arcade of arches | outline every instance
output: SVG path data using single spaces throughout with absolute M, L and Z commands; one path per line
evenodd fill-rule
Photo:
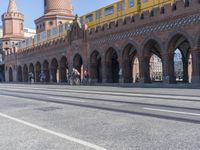
M 74 67 L 78 70 L 81 75 L 81 79 L 83 79 L 85 69 L 88 69 L 91 80 L 94 83 L 135 83 L 139 82 L 146 83 L 158 82 L 175 83 L 179 82 L 188 83 L 192 83 L 193 71 L 193 67 L 194 63 L 193 56 L 191 49 L 191 44 L 189 40 L 184 36 L 179 33 L 171 38 L 171 39 L 165 49 L 157 40 L 152 39 L 148 40 L 144 43 L 143 47 L 139 49 L 138 47 L 131 43 L 127 44 L 124 48 L 120 50 L 116 50 L 115 48 L 111 47 L 104 51 L 103 53 L 97 50 L 91 52 L 88 59 L 88 63 L 83 61 L 83 57 L 78 53 L 74 55 L 73 59 L 69 59 L 65 56 L 61 57 L 60 59 L 54 58 L 50 60 L 37 61 L 36 63 L 31 63 L 17 66 L 17 82 L 29 82 L 30 80 L 29 74 L 32 73 L 36 82 L 40 82 L 40 75 L 42 71 L 45 75 L 45 82 L 56 82 L 54 83 L 62 82 L 66 83 L 68 78 L 68 74 Z M 8 68 L 9 77 L 9 81 L 12 82 L 13 80 L 13 66 Z M 73 62 L 68 63 L 68 60 L 72 60 Z

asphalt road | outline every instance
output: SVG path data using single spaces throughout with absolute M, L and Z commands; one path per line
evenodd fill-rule
M 200 90 L 196 89 L 176 89 L 128 88 L 93 86 L 75 86 L 53 85 L 31 85 L 9 84 L 0 84 L 0 150 L 88 150 L 92 149 L 97 150 L 200 150 Z

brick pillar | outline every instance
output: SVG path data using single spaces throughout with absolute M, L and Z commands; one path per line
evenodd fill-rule
M 24 75 L 23 72 L 23 65 L 21 68 L 21 81 L 20 82 L 23 82 Z M 19 72 L 18 68 L 19 69 L 17 65 L 17 81 L 18 83 L 19 81 Z
M 57 83 L 60 83 L 60 66 L 58 66 L 56 72 L 56 77 Z
M 35 65 L 34 67 L 34 81 L 36 84 L 37 80 L 37 69 Z
M 106 65 L 105 58 L 102 58 L 102 83 L 107 83 L 107 78 Z
M 113 79 L 112 78 L 112 71 L 111 73 L 112 69 L 111 70 L 112 66 L 112 62 L 110 60 L 106 62 L 105 65 L 105 73 L 106 77 L 105 75 L 106 79 L 105 77 L 107 83 L 112 83 Z M 110 68 L 110 69 L 109 70 L 109 68 Z
M 140 74 L 140 78 L 139 83 L 142 83 L 143 85 L 144 81 L 144 66 L 143 68 L 144 64 L 144 61 L 142 57 L 140 58 L 139 59 L 139 68 L 140 72 L 139 70 Z
M 170 62 L 169 61 L 169 57 L 168 53 L 166 53 L 162 55 L 162 59 L 163 73 L 163 83 L 170 83 L 170 77 L 169 70 L 169 66 Z
M 49 78 L 50 83 L 53 83 L 53 78 L 51 64 L 49 67 L 49 74 L 50 80 Z
M 176 79 L 174 71 L 174 53 L 172 52 L 170 53 L 168 53 L 168 59 L 167 57 L 168 65 L 168 71 L 169 79 L 169 83 L 176 83 Z
M 188 83 L 188 58 L 187 57 L 183 59 L 183 69 L 184 67 L 183 72 L 183 81 L 184 83 Z
M 121 59 L 118 59 L 119 67 L 119 83 L 124 83 L 123 74 L 123 68 L 124 70 L 123 66 L 122 61 Z
M 193 64 L 192 73 L 192 84 L 199 84 L 200 82 L 200 49 L 193 49 L 192 52 L 192 66 Z
M 133 83 L 133 78 L 132 75 L 133 77 L 132 72 L 132 67 L 134 66 L 131 66 L 130 61 L 131 60 L 125 59 L 127 60 L 123 60 L 122 69 L 123 74 L 122 77 L 123 83 Z
M 97 73 L 97 64 L 95 63 L 90 63 L 89 68 L 90 76 L 92 84 L 93 83 L 97 83 L 98 80 L 96 75 Z
M 8 70 L 9 69 L 5 70 L 5 82 L 9 82 L 9 71 Z
M 141 57 L 139 61 L 140 63 L 140 83 L 151 83 L 150 75 L 149 70 L 149 57 L 142 57 L 142 59 Z
M 16 64 L 13 68 L 13 82 L 17 82 L 17 67 Z
M 18 69 L 19 69 L 17 65 L 16 67 L 16 82 L 19 82 L 19 73 L 18 75 L 19 71 Z

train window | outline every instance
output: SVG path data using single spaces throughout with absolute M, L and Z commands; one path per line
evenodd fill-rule
M 86 18 L 86 23 L 94 21 L 93 20 L 93 14 L 89 14 L 91 15 L 87 15 Z
M 119 1 L 117 4 L 117 10 L 120 11 L 121 11 L 121 3 Z
M 105 16 L 109 15 L 114 13 L 114 7 L 112 6 L 105 9 Z
M 122 10 L 125 10 L 125 1 L 122 1 Z
M 128 6 L 129 8 L 134 6 L 134 0 L 128 0 Z
M 123 1 L 119 2 L 117 4 L 117 11 L 120 11 L 125 9 L 125 2 Z
M 118 11 L 124 10 L 125 8 L 125 3 L 126 2 L 122 1 L 117 3 L 117 7 Z
M 150 0 L 144 0 L 141 2 L 145 3 L 149 1 Z
M 101 11 L 97 11 L 96 14 L 96 19 L 98 19 L 102 18 L 102 14 Z

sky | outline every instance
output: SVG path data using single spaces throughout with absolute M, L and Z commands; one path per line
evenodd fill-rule
M 19 11 L 24 14 L 25 18 L 25 23 L 24 21 L 25 27 L 31 28 L 35 28 L 34 21 L 36 19 L 43 15 L 44 10 L 43 9 L 43 0 L 16 0 L 18 11 Z M 72 4 L 74 9 L 73 14 L 77 14 L 80 16 L 84 14 L 86 14 L 101 7 L 105 6 L 118 0 L 72 0 Z M 9 0 L 0 0 L 0 15 L 7 11 L 8 3 Z M 1 20 L 0 22 L 0 26 L 2 24 Z

